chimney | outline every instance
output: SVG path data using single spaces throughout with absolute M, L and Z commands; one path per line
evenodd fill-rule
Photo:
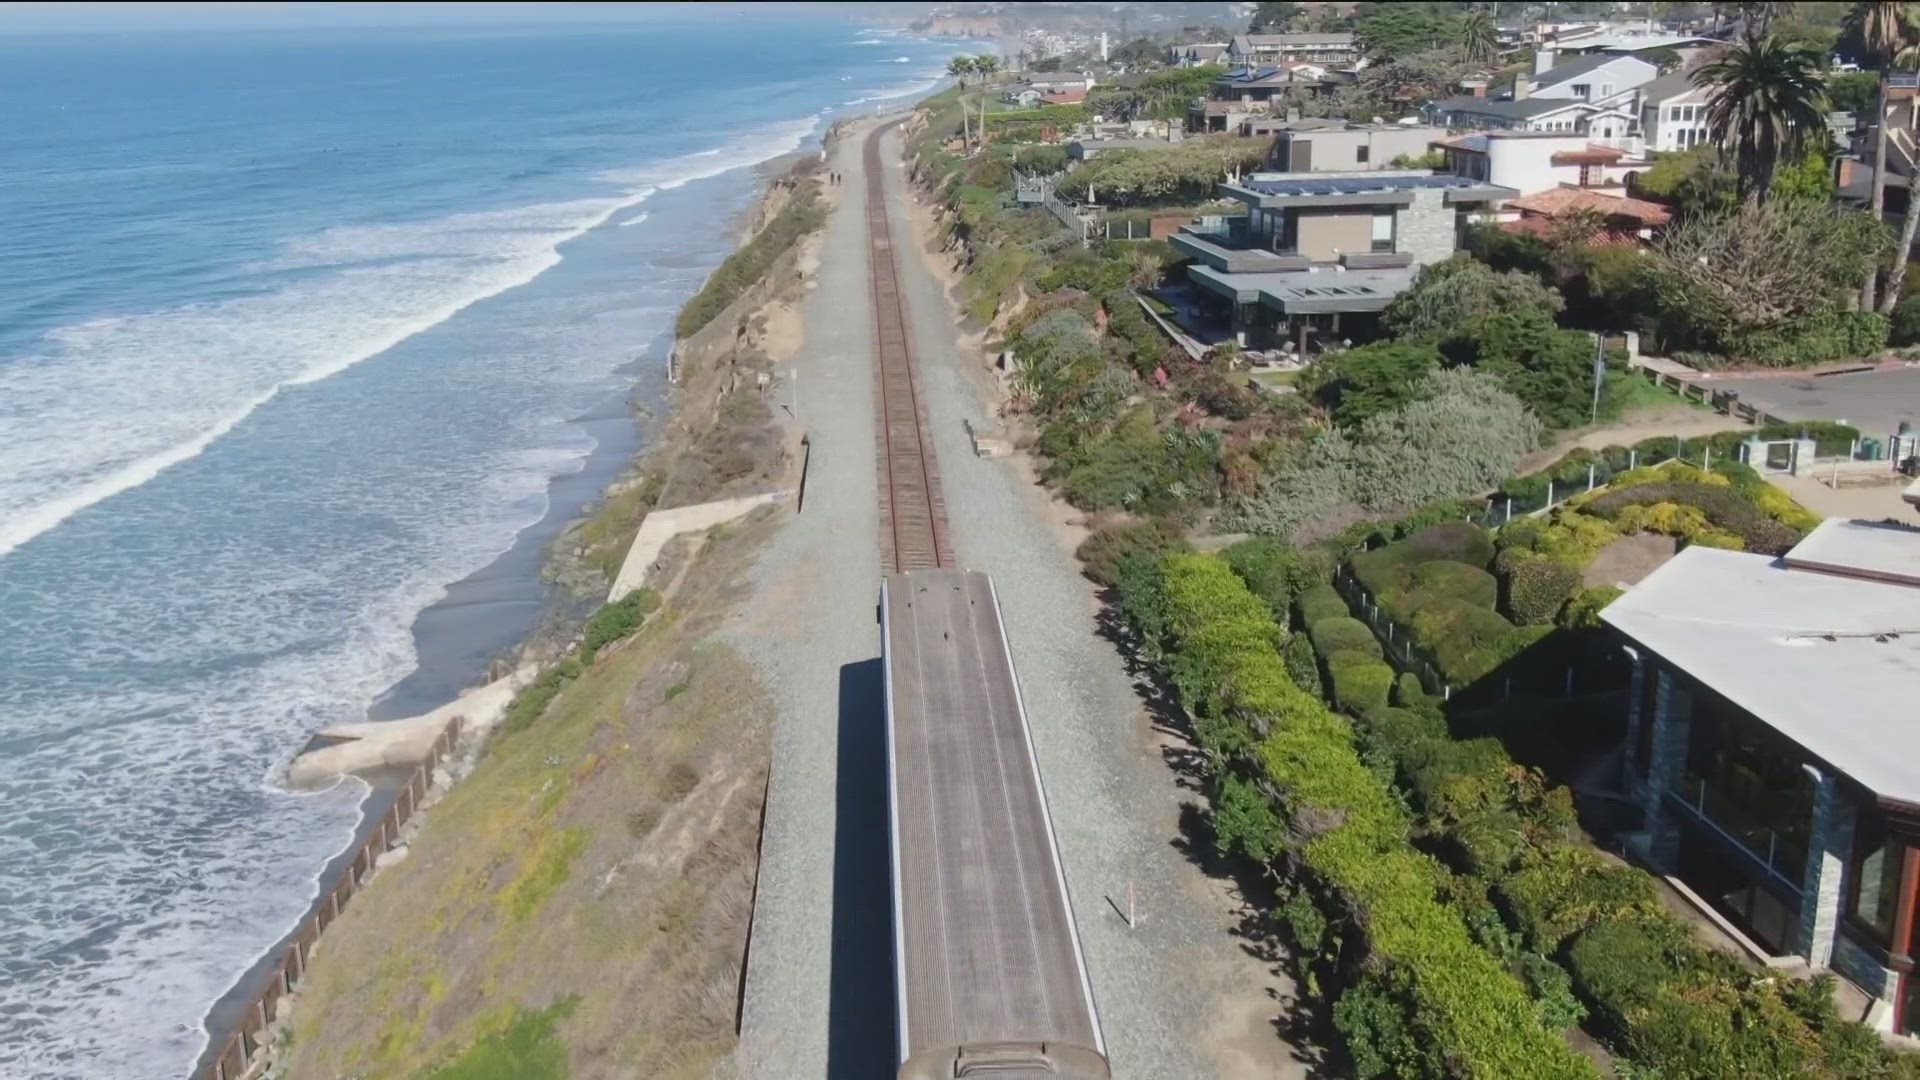
M 1524 76 L 1517 76 L 1514 83 L 1512 94 L 1512 100 L 1518 101 L 1525 100 L 1530 96 L 1532 85 L 1531 80 Z
M 1554 49 L 1542 47 L 1536 50 L 1534 61 L 1533 74 L 1538 75 L 1542 74 L 1549 70 L 1555 65 L 1556 53 Z
M 1295 122 L 1301 120 L 1301 109 L 1297 106 L 1289 106 L 1285 112 L 1285 120 L 1289 122 Z

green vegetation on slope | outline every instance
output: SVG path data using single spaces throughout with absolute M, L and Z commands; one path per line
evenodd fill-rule
M 566 1080 L 570 1075 L 564 1046 L 556 1030 L 557 1024 L 573 1011 L 577 999 L 570 998 L 544 1009 L 532 1010 L 516 1007 L 502 1029 L 484 1036 L 449 1063 L 417 1074 L 417 1080 Z

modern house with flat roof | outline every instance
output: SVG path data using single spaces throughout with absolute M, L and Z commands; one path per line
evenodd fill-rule
M 1920 1030 L 1920 978 L 1914 975 L 1916 890 L 1920 888 L 1920 726 L 1912 713 L 1920 681 L 1920 527 L 1831 518 L 1781 558 L 1694 545 L 1634 585 L 1602 613 L 1633 664 L 1624 767 L 1626 792 L 1642 813 L 1642 828 L 1629 842 L 1636 854 L 1677 881 L 1774 965 L 1838 971 L 1877 1001 L 1868 1020 L 1887 1031 Z
M 1305 353 L 1313 337 L 1335 341 L 1371 323 L 1392 298 L 1410 287 L 1420 266 L 1450 257 L 1457 250 L 1462 218 L 1518 193 L 1450 176 L 1403 170 L 1338 173 L 1261 173 L 1217 187 L 1220 195 L 1246 204 L 1248 213 L 1223 231 L 1183 230 L 1168 238 L 1175 251 L 1194 260 L 1186 272 L 1196 291 L 1212 297 L 1242 345 L 1259 349 L 1289 345 Z
M 1391 168 L 1394 160 L 1402 156 L 1421 157 L 1427 152 L 1429 143 L 1445 134 L 1440 128 L 1415 124 L 1359 123 L 1344 120 L 1298 120 L 1277 128 L 1267 160 L 1274 168 L 1289 172 L 1333 172 Z

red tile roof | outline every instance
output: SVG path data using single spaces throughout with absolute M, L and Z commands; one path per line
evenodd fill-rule
M 1041 100 L 1049 104 L 1077 104 L 1083 102 L 1087 94 L 1086 89 L 1073 89 L 1042 95 Z
M 1641 227 L 1665 226 L 1670 220 L 1670 213 L 1664 206 L 1644 200 L 1610 195 L 1576 188 L 1559 188 L 1507 201 L 1506 205 L 1525 214 L 1551 218 L 1578 209 L 1591 209 L 1608 218 L 1626 218 L 1634 221 Z

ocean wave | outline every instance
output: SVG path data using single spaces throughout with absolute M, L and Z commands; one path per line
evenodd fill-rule
M 927 93 L 937 87 L 943 80 L 937 76 L 920 81 L 883 88 L 866 95 L 845 101 L 842 105 L 851 106 Z
M 531 281 L 559 262 L 561 245 L 656 194 L 797 150 L 820 120 L 811 116 L 743 132 L 725 144 L 601 178 L 625 189 L 616 195 L 449 216 L 422 222 L 332 229 L 292 241 L 248 277 L 282 282 L 277 288 L 225 300 L 86 322 L 50 332 L 40 353 L 0 367 L 0 418 L 11 430 L 0 450 L 0 557 L 107 498 L 138 487 L 200 454 L 287 388 L 329 378 L 445 321 L 472 304 Z
M 620 223 L 621 227 L 628 227 L 637 226 L 647 221 L 650 216 L 650 212 L 644 211 Z

